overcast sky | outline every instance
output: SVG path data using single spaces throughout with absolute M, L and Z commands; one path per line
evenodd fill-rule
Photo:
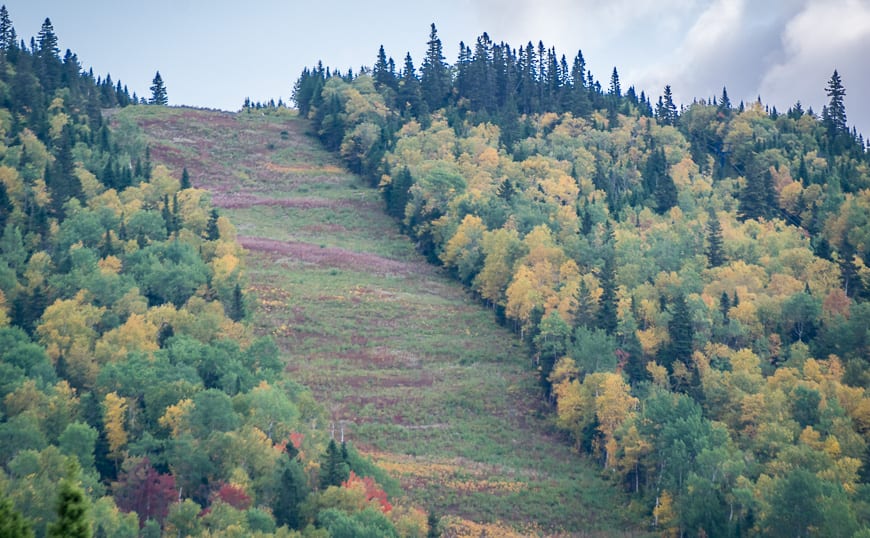
M 483 32 L 517 47 L 529 41 L 554 47 L 570 61 L 581 49 L 592 72 L 606 86 L 614 66 L 618 68 L 623 88 L 633 85 L 656 99 L 668 83 L 680 103 L 719 94 L 725 85 L 733 102 L 758 98 L 784 111 L 798 100 L 818 113 L 827 101 L 823 88 L 836 68 L 847 90 L 846 105 L 848 122 L 867 135 L 870 128 L 870 0 L 441 0 L 437 1 L 351 0 L 146 0 L 135 4 L 113 0 L 13 0 L 5 2 L 20 38 L 35 36 L 46 16 L 51 18 L 62 49 L 71 48 L 85 66 L 127 84 L 130 90 L 146 96 L 155 71 L 159 70 L 167 86 L 170 104 L 238 110 L 246 96 L 256 101 L 289 97 L 292 85 L 302 68 L 318 62 L 344 70 L 373 64 L 380 44 L 400 67 L 408 50 L 419 68 L 432 22 L 436 24 L 448 62 L 455 62 L 460 40 L 470 44 Z

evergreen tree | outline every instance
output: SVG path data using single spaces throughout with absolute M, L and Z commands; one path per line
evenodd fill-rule
M 687 368 L 691 369 L 693 348 L 694 330 L 690 313 L 685 298 L 682 294 L 678 294 L 674 299 L 671 309 L 671 319 L 668 323 L 668 331 L 670 338 L 670 343 L 667 347 L 666 356 L 663 361 L 663 365 L 667 366 L 673 373 L 673 363 L 680 360 Z
M 324 490 L 330 486 L 339 486 L 348 479 L 350 469 L 348 464 L 335 440 L 331 439 L 326 452 L 321 458 L 320 477 L 320 489 Z
M 678 117 L 677 109 L 674 103 L 670 85 L 666 85 L 663 94 L 659 99 L 656 109 L 656 118 L 662 125 L 676 125 Z
M 718 267 L 724 264 L 725 260 L 725 256 L 723 246 L 722 228 L 718 217 L 714 211 L 710 210 L 707 225 L 707 247 L 705 252 L 708 259 L 708 263 L 710 267 Z
M 719 100 L 718 108 L 718 112 L 724 116 L 724 117 L 728 117 L 730 114 L 732 106 L 729 96 L 728 96 L 726 87 L 723 86 L 722 94 Z
M 16 510 L 12 502 L 8 497 L 0 496 L 0 538 L 33 538 L 34 533 L 28 521 L 24 518 L 20 512 Z M 5 12 L 5 5 L 3 9 Z
M 675 183 L 668 172 L 658 178 L 654 193 L 656 204 L 656 213 L 663 214 L 667 212 L 678 203 L 678 192 Z
M 421 67 L 421 80 L 423 97 L 430 110 L 436 110 L 444 106 L 452 84 L 448 67 L 444 60 L 441 40 L 438 38 L 436 26 L 432 23 L 426 56 Z
M 186 167 L 184 167 L 182 173 L 180 181 L 180 188 L 182 190 L 191 188 L 190 176 Z
M 405 216 L 405 210 L 410 197 L 409 191 L 413 183 L 413 178 L 407 167 L 403 167 L 401 171 L 394 175 L 391 182 L 385 186 L 383 191 L 386 203 L 386 207 L 387 213 L 402 223 Z
M 426 537 L 429 538 L 441 538 L 440 525 L 440 519 L 431 508 L 428 513 L 427 519 L 427 523 L 428 529 Z
M 728 322 L 729 318 L 729 311 L 731 307 L 730 299 L 727 292 L 723 291 L 720 297 L 719 308 L 725 322 Z
M 415 117 L 422 117 L 426 115 L 427 111 L 422 95 L 420 80 L 418 79 L 411 55 L 407 53 L 404 61 L 404 65 L 402 70 L 397 92 L 397 100 L 400 110 L 403 114 L 408 113 Z
M 376 85 L 381 89 L 385 87 L 393 87 L 395 81 L 394 74 L 390 68 L 383 45 L 381 45 L 378 53 L 377 60 L 373 68 L 372 74 Z
M 848 133 L 844 100 L 846 93 L 837 70 L 834 70 L 832 77 L 828 82 L 825 89 L 827 95 L 830 99 L 826 109 L 824 120 L 827 126 L 829 133 L 832 137 L 841 133 Z
M 12 207 L 10 202 L 5 184 L 0 180 L 0 231 L 4 231 L 8 217 L 11 212 Z
M 157 71 L 153 80 L 150 89 L 152 93 L 149 103 L 156 105 L 168 105 L 168 100 L 167 91 L 159 71 Z
M 49 18 L 46 18 L 43 23 L 37 37 L 39 57 L 43 59 L 50 57 L 58 58 L 59 54 L 58 41 L 51 22 Z
M 597 324 L 599 328 L 605 331 L 610 335 L 614 334 L 618 326 L 617 311 L 616 286 L 616 276 L 614 234 L 608 220 L 605 227 L 606 241 L 604 259 L 604 265 L 599 274 L 599 279 L 602 291 L 599 301 L 597 316 Z
M 220 231 L 218 225 L 218 221 L 219 215 L 217 209 L 212 209 L 206 228 L 206 238 L 210 241 L 214 241 L 220 239 Z
M 59 488 L 57 509 L 58 519 L 49 526 L 47 536 L 51 538 L 90 538 L 92 534 L 92 526 L 88 514 L 88 507 L 84 492 L 78 481 L 79 470 L 77 464 L 69 462 L 66 477 L 61 482 Z
M 275 521 L 279 526 L 286 525 L 291 529 L 299 529 L 302 525 L 303 521 L 300 514 L 300 505 L 307 495 L 306 478 L 299 459 L 289 454 L 282 460 L 281 471 L 281 476 L 273 510 Z M 288 449 L 292 448 L 295 453 L 295 449 L 288 443 Z
M 617 99 L 622 97 L 622 95 L 618 72 L 616 67 L 614 67 L 612 72 L 609 89 L 609 94 Z
M 774 207 L 773 198 L 775 194 L 772 175 L 770 169 L 758 170 L 759 166 L 754 163 L 747 168 L 749 169 L 744 184 L 738 194 L 738 217 L 742 220 L 765 218 L 770 218 L 773 213 Z
M 232 320 L 237 322 L 242 320 L 246 316 L 246 311 L 244 301 L 244 296 L 240 286 L 237 282 L 233 290 L 232 301 L 230 307 L 229 316 Z
M 17 37 L 6 7 L 4 4 L 0 9 L 0 50 L 7 51 L 16 47 L 17 45 Z

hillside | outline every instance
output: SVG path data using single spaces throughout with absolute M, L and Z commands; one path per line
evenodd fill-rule
M 293 378 L 308 387 L 328 408 L 332 427 L 402 482 L 402 488 L 414 503 L 451 517 L 458 528 L 499 521 L 520 529 L 614 531 L 626 523 L 611 507 L 624 501 L 550 427 L 525 351 L 511 334 L 495 325 L 492 314 L 477 303 L 460 286 L 424 260 L 381 209 L 379 197 L 306 133 L 309 123 L 289 114 L 225 113 L 180 109 L 137 108 L 121 111 L 120 116 L 136 121 L 148 136 L 152 158 L 176 169 L 187 167 L 194 185 L 211 190 L 213 202 L 237 226 L 239 242 L 245 247 L 249 290 L 257 299 L 254 318 L 258 333 L 275 336 Z M 487 527 L 499 535 L 507 530 Z
M 868 527 L 870 356 L 870 155 L 863 137 L 848 125 L 843 80 L 835 69 L 823 88 L 830 99 L 818 115 L 797 101 L 783 113 L 761 101 L 732 104 L 726 89 L 678 108 L 667 84 L 657 101 L 630 86 L 624 92 L 615 68 L 606 87 L 590 74 L 580 51 L 569 68 L 566 57 L 541 43 L 516 48 L 482 34 L 471 47 L 462 46 L 455 64 L 447 64 L 434 24 L 418 71 L 408 54 L 400 71 L 381 47 L 373 67 L 345 73 L 318 66 L 303 70 L 294 88 L 294 100 L 323 143 L 382 193 L 388 211 L 431 262 L 440 264 L 529 345 L 546 401 L 554 403 L 556 424 L 630 494 L 636 513 L 663 535 L 790 536 L 814 532 L 848 535 Z

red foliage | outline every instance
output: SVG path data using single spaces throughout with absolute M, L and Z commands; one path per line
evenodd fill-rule
M 169 506 L 178 499 L 178 493 L 175 488 L 175 480 L 172 474 L 159 474 L 150 464 L 149 458 L 145 457 L 131 471 L 120 476 L 118 482 L 113 484 L 113 490 L 117 506 L 125 512 L 136 512 L 139 517 L 140 529 L 148 519 L 153 519 L 162 524 L 168 514 Z
M 221 501 L 234 507 L 239 510 L 246 510 L 251 506 L 252 502 L 251 498 L 246 494 L 243 488 L 232 484 L 223 484 L 216 493 L 216 497 Z
M 297 432 L 292 432 L 290 435 L 290 440 L 294 447 L 298 450 L 301 448 L 301 445 L 304 438 L 304 434 Z
M 352 487 L 356 484 L 362 484 L 366 494 L 366 501 L 377 500 L 381 507 L 382 512 L 386 513 L 392 510 L 392 506 L 387 499 L 387 495 L 372 477 L 360 477 L 351 470 L 348 480 L 342 483 L 342 486 L 346 488 Z

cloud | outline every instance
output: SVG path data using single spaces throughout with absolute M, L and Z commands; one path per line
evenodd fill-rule
M 870 73 L 866 68 L 866 55 L 870 48 L 870 3 L 856 0 L 815 0 L 807 3 L 803 10 L 789 21 L 782 34 L 784 57 L 767 71 L 759 86 L 759 91 L 769 100 L 785 106 L 801 100 L 805 108 L 812 105 L 817 113 L 828 99 L 824 93 L 824 86 L 835 68 L 839 71 L 847 91 L 846 105 L 849 123 L 856 125 L 861 132 L 870 134 L 870 108 L 860 96 L 866 95 L 870 86 Z

